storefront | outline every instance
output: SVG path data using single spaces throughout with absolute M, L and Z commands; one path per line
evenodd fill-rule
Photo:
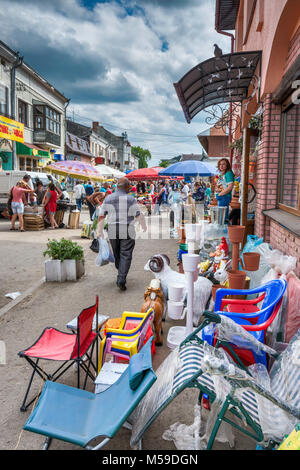
M 13 169 L 13 146 L 12 142 L 14 141 L 18 144 L 22 144 L 24 141 L 24 124 L 21 123 L 8 118 L 4 116 L 0 116 L 0 169 L 7 170 Z
M 37 171 L 44 166 L 49 161 L 50 157 L 50 153 L 43 149 L 35 145 L 27 143 L 21 143 L 17 142 L 16 146 L 17 158 L 17 166 L 19 170 L 32 171 Z

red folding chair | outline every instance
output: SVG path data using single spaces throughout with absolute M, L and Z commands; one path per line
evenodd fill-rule
M 90 370 L 91 366 L 97 373 L 98 355 L 98 338 L 100 334 L 98 326 L 98 296 L 96 296 L 96 304 L 82 310 L 77 319 L 77 329 L 76 334 L 70 333 L 66 333 L 51 327 L 45 328 L 40 336 L 31 347 L 18 353 L 19 357 L 24 357 L 33 368 L 33 370 L 25 396 L 21 407 L 21 411 L 26 411 L 39 394 L 34 397 L 30 402 L 25 404 L 36 372 L 43 380 L 57 381 L 74 363 L 77 364 L 77 388 L 80 388 L 80 368 L 85 372 L 85 377 L 83 389 L 85 389 L 88 375 L 93 380 L 95 379 Z M 39 364 L 39 360 L 63 361 L 62 365 L 52 373 L 47 373 Z M 96 364 L 92 359 L 95 343 L 96 345 Z M 92 328 L 93 320 L 96 314 L 96 328 L 94 332 Z M 85 355 L 87 360 L 82 360 Z

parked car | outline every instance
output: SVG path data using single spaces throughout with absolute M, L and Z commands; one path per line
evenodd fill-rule
M 0 214 L 4 211 L 7 206 L 7 201 L 9 196 L 9 192 L 12 186 L 13 186 L 24 177 L 25 173 L 31 176 L 29 184 L 33 190 L 38 180 L 40 180 L 45 188 L 47 187 L 49 183 L 51 178 L 56 186 L 57 186 L 61 189 L 59 181 L 53 176 L 47 173 L 39 172 L 34 172 L 19 170 L 13 170 L 9 171 L 0 171 Z

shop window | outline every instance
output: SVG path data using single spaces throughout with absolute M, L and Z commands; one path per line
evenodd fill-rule
M 6 116 L 8 116 L 8 88 L 4 86 L 0 85 L 0 114 Z
M 18 121 L 22 123 L 27 127 L 28 127 L 28 104 L 21 100 L 18 100 Z
M 25 171 L 25 158 L 23 157 L 19 157 L 19 169 L 23 171 Z
M 285 109 L 282 114 L 281 131 L 281 150 L 280 173 L 279 196 L 279 207 L 292 213 L 300 215 L 300 147 L 300 104 L 292 104 Z M 283 109 L 286 107 L 283 104 Z

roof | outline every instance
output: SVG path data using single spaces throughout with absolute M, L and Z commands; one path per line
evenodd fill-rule
M 215 24 L 216 30 L 234 30 L 236 22 L 238 12 L 240 4 L 240 0 L 216 0 L 216 13 Z
M 66 103 L 70 101 L 64 94 L 59 91 L 29 65 L 23 60 L 21 67 L 22 68 L 33 77 L 41 83 L 49 90 L 63 101 Z M 2 41 L 0 39 L 0 50 L 3 49 L 1 54 L 7 60 L 12 62 L 19 57 L 18 53 L 13 50 L 7 45 Z
M 223 103 L 237 103 L 241 102 L 247 98 L 250 84 L 255 76 L 256 69 L 261 57 L 261 51 L 244 51 L 240 52 L 222 55 L 221 57 L 213 57 L 197 65 L 184 75 L 174 86 L 188 124 L 201 111 L 208 107 Z
M 181 159 L 181 161 L 194 160 L 196 160 L 201 161 L 203 158 L 203 154 L 182 154 Z
M 90 157 L 94 157 L 92 154 L 89 149 L 89 145 L 87 141 L 69 132 L 66 132 L 66 145 L 67 149 L 71 151 L 80 155 L 85 155 Z

